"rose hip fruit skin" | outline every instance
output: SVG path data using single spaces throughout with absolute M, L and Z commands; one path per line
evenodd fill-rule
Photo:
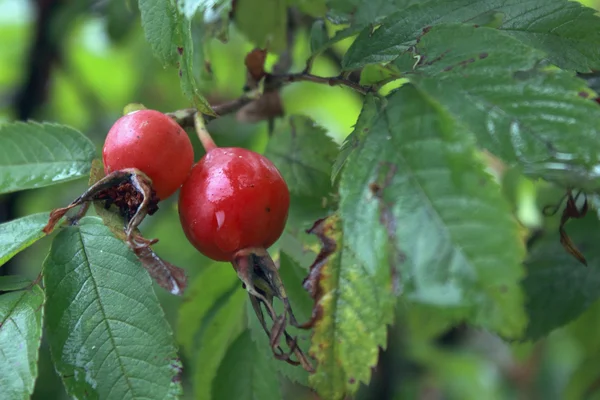
M 103 149 L 103 161 L 106 174 L 127 168 L 137 168 L 146 174 L 152 180 L 153 186 L 159 199 L 164 200 L 173 194 L 184 182 L 194 162 L 194 156 L 192 144 L 187 134 L 176 122 L 166 115 L 158 111 L 152 110 L 140 110 L 128 114 L 117 120 L 108 132 Z
M 207 153 L 193 168 L 188 178 L 182 187 L 179 198 L 179 211 L 181 223 L 188 240 L 205 256 L 218 261 L 232 261 L 236 252 L 250 247 L 267 249 L 281 236 L 287 219 L 290 197 L 287 185 L 279 172 L 270 160 L 255 152 L 240 148 L 215 148 Z

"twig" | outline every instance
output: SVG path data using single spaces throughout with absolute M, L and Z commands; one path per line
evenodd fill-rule
M 270 77 L 273 83 L 279 83 L 284 84 L 302 81 L 306 81 L 323 84 L 326 84 L 330 86 L 346 86 L 362 94 L 367 94 L 373 92 L 374 88 L 370 86 L 364 86 L 340 76 L 334 77 L 322 77 L 306 73 L 297 73 L 299 74 L 275 75 L 271 75 Z

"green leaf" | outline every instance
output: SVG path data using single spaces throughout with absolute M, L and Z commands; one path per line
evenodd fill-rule
M 69 395 L 77 398 L 118 399 L 148 398 L 175 399 L 181 392 L 180 380 L 181 364 L 178 358 L 171 330 L 152 287 L 152 281 L 135 256 L 123 242 L 112 236 L 108 228 L 97 217 L 86 217 L 80 221 L 80 225 L 63 228 L 54 240 L 49 254 L 44 264 L 44 280 L 47 296 L 46 308 L 47 336 L 56 369 L 61 376 Z
M 310 46 L 312 54 L 317 54 L 326 48 L 326 44 L 329 40 L 329 38 L 325 24 L 323 20 L 316 20 L 313 24 L 311 28 L 310 37 Z
M 293 311 L 296 318 L 301 323 L 309 320 L 312 312 L 312 301 L 307 292 L 302 285 L 302 281 L 309 271 L 299 266 L 297 262 L 285 253 L 280 252 L 280 267 L 279 271 Z M 247 305 L 248 326 L 250 330 L 252 339 L 262 358 L 272 365 L 272 368 L 280 373 L 292 381 L 297 382 L 303 385 L 308 385 L 308 373 L 302 368 L 298 366 L 293 366 L 274 358 L 272 350 L 269 344 L 269 340 L 256 315 L 249 301 Z M 307 355 L 309 349 L 310 343 L 309 335 L 307 331 L 298 329 L 288 325 L 286 328 L 290 335 L 297 338 L 298 347 Z M 279 314 L 282 310 L 281 305 L 275 302 L 275 309 Z
M 198 110 L 207 115 L 216 116 L 207 100 L 200 94 L 198 80 L 195 71 L 201 70 L 204 66 L 198 65 L 194 52 L 194 44 L 192 39 L 191 26 L 191 22 L 180 16 L 178 19 L 178 27 L 180 34 L 178 53 L 180 58 L 179 63 L 179 70 L 181 89 L 184 94 L 194 105 Z
M 361 70 L 360 77 L 360 84 L 365 86 L 370 85 L 374 85 L 379 84 L 382 82 L 400 78 L 401 74 L 396 66 L 392 64 L 383 65 L 377 64 L 371 64 L 366 66 Z
M 208 10 L 218 13 L 226 9 L 230 9 L 232 0 L 180 0 L 179 4 L 183 13 L 187 18 L 191 20 L 197 13 L 204 13 Z
M 368 1 L 362 0 L 329 0 L 328 4 L 330 11 L 328 15 L 329 19 L 336 24 L 349 24 L 353 26 L 365 26 L 371 24 L 377 24 L 383 19 L 396 11 L 401 10 L 418 1 L 419 0 L 372 0 Z
M 332 167 L 331 181 L 335 182 L 345 163 L 350 154 L 358 147 L 360 142 L 368 132 L 373 121 L 377 115 L 379 110 L 379 101 L 374 95 L 367 95 L 364 104 L 353 131 L 348 136 L 343 143 L 341 147 L 338 155 Z
M 477 137 L 478 144 L 507 163 L 520 163 L 526 175 L 552 180 L 562 185 L 592 188 L 600 187 L 596 166 L 600 161 L 600 129 L 597 122 L 600 118 L 600 109 L 596 103 L 587 99 L 593 95 L 583 81 L 570 73 L 540 65 L 544 53 L 533 50 L 501 31 L 489 28 L 477 28 L 459 25 L 442 25 L 431 29 L 419 42 L 417 50 L 421 57 L 421 65 L 411 79 L 417 86 L 439 102 Z M 448 37 L 453 37 L 449 44 Z
M 4 223 L 0 225 L 0 266 L 4 264 L 15 255 L 46 235 L 41 231 L 48 222 L 49 213 L 40 213 L 27 216 Z
M 5 399 L 29 399 L 33 391 L 38 372 L 38 353 L 42 332 L 44 293 L 39 286 L 35 285 L 29 290 L 8 293 L 0 295 L 0 385 L 2 391 L 0 396 Z
M 317 363 L 316 372 L 309 377 L 309 382 L 322 398 L 335 400 L 344 398 L 346 394 L 351 395 L 357 390 L 361 382 L 369 383 L 372 369 L 377 363 L 380 348 L 386 348 L 387 325 L 392 323 L 395 300 L 391 290 L 390 267 L 385 260 L 387 256 L 386 244 L 379 238 L 369 238 L 369 242 L 357 247 L 356 238 L 351 225 L 353 221 L 362 221 L 362 216 L 354 215 L 347 221 L 341 221 L 336 214 L 320 222 L 312 231 L 319 234 L 329 245 L 325 247 L 327 257 L 320 257 L 319 266 L 320 274 L 310 274 L 315 277 L 308 283 L 313 287 L 318 287 L 315 308 L 317 319 L 314 327 L 310 350 Z M 350 240 L 345 239 L 347 227 Z M 345 233 L 340 232 L 343 224 Z
M 573 220 L 564 227 L 577 247 L 584 255 L 589 263 L 587 267 L 580 263 L 561 246 L 558 231 L 552 232 L 541 239 L 533 246 L 526 261 L 527 278 L 522 282 L 527 298 L 526 308 L 530 321 L 526 331 L 526 338 L 534 340 L 546 335 L 553 330 L 570 322 L 581 314 L 600 298 L 600 253 L 597 244 L 600 239 L 600 223 L 595 215 L 589 215 L 583 219 Z
M 293 116 L 281 123 L 270 140 L 265 154 L 277 167 L 286 181 L 291 194 L 290 219 L 293 226 L 296 222 L 302 225 L 311 224 L 315 219 L 323 217 L 334 201 L 332 197 L 334 190 L 330 179 L 331 169 L 338 151 L 338 145 L 326 134 L 325 130 L 319 127 L 309 118 L 298 116 Z
M 217 372 L 217 377 L 213 383 L 212 388 L 214 399 L 259 400 L 281 400 L 282 396 L 277 370 L 260 354 L 247 329 L 234 341 L 228 350 Z
M 193 72 L 203 67 L 195 65 L 194 48 L 191 33 L 191 22 L 180 13 L 173 0 L 139 0 L 142 23 L 147 40 L 150 44 L 156 57 L 161 61 L 164 66 L 178 66 L 182 93 L 194 104 L 198 110 L 205 114 L 215 116 L 207 100 L 200 94 L 197 79 Z M 188 6 L 184 6 L 187 11 Z M 193 9 L 193 5 L 188 8 Z
M 76 179 L 84 176 L 89 173 L 91 162 L 95 155 L 95 148 L 91 141 L 79 132 L 70 127 L 56 124 L 29 122 L 14 122 L 0 125 L 0 194 L 52 185 Z
M 181 35 L 178 27 L 181 18 L 178 10 L 173 0 L 139 0 L 139 8 L 141 15 L 141 20 L 147 42 L 150 44 L 154 54 L 161 62 L 164 67 L 174 65 L 177 61 L 177 48 L 180 44 L 180 39 Z
M 522 261 L 525 251 L 519 237 L 518 225 L 496 182 L 485 171 L 485 167 L 470 136 L 434 100 L 411 85 L 404 85 L 388 97 L 387 105 L 377 118 L 361 146 L 349 158 L 340 181 L 340 210 L 344 226 L 344 240 L 365 265 L 382 271 L 392 269 L 399 277 L 407 300 L 448 309 L 453 314 L 460 310 L 470 322 L 495 331 L 504 336 L 517 337 L 527 323 L 523 308 L 523 298 L 519 283 L 523 275 Z
M 224 263 L 216 263 L 204 269 L 189 287 L 186 292 L 185 301 L 179 309 L 177 338 L 184 352 L 194 366 L 193 381 L 195 399 L 209 399 L 217 398 L 211 390 L 213 381 L 217 375 L 217 370 L 230 345 L 234 340 L 244 329 L 244 306 L 247 296 L 231 266 Z
M 299 116 L 289 117 L 289 123 L 281 124 L 279 128 L 274 134 L 269 143 L 265 154 L 277 167 L 286 181 L 291 193 L 301 195 L 320 197 L 327 195 L 331 190 L 330 174 L 332 165 L 338 151 L 338 147 L 322 128 L 318 127 L 311 119 Z
M 387 62 L 393 60 L 416 43 L 426 30 L 438 24 L 464 22 L 475 24 L 494 26 L 494 21 L 501 21 L 500 28 L 523 43 L 547 53 L 550 61 L 562 68 L 586 72 L 600 67 L 600 18 L 594 15 L 595 11 L 576 2 L 564 0 L 526 0 L 518 2 L 471 0 L 453 0 L 441 2 L 436 0 L 428 0 L 394 13 L 384 20 L 381 27 L 374 32 L 368 27 L 362 31 L 345 55 L 342 64 L 343 68 L 347 70 L 359 68 L 367 64 Z M 444 43 L 452 46 L 452 36 L 447 36 Z M 489 51 L 495 51 L 492 46 Z
M 4 276 L 0 276 L 0 291 L 11 291 L 20 290 L 25 288 L 32 284 L 32 280 L 24 276 L 18 275 L 6 275 Z
M 269 52 L 280 53 L 286 49 L 287 45 L 287 0 L 237 0 L 235 6 L 234 20 L 237 27 L 246 37 L 258 47 L 267 49 Z M 260 15 L 260 23 L 257 23 L 257 15 Z

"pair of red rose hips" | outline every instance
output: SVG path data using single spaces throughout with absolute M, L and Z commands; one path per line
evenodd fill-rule
M 180 187 L 179 212 L 182 227 L 188 239 L 201 253 L 214 260 L 221 261 L 233 261 L 237 252 L 250 248 L 269 248 L 283 232 L 287 217 L 290 199 L 288 187 L 273 163 L 258 153 L 243 148 L 208 148 L 205 156 L 195 165 L 192 145 L 186 132 L 169 116 L 154 110 L 140 110 L 128 114 L 117 120 L 108 133 L 103 150 L 105 174 L 127 168 L 138 168 L 151 179 L 158 198 L 163 200 L 169 197 Z

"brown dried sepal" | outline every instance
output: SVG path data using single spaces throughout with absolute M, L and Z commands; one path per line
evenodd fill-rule
M 328 261 L 330 256 L 337 250 L 337 244 L 336 240 L 332 238 L 331 232 L 335 224 L 328 220 L 336 217 L 330 217 L 317 220 L 310 229 L 305 232 L 316 235 L 321 243 L 321 249 L 314 262 L 310 267 L 308 276 L 304 279 L 303 284 L 304 289 L 308 291 L 314 301 L 314 306 L 310 320 L 300 326 L 303 329 L 310 329 L 322 318 L 323 310 L 320 301 L 324 293 L 320 284 L 323 274 L 323 270 Z
M 255 86 L 265 75 L 264 65 L 266 58 L 267 54 L 267 50 L 255 48 L 246 55 L 245 60 L 245 65 L 247 69 L 249 76 Z
M 296 337 L 292 337 L 286 330 L 287 323 L 295 327 L 301 327 L 294 315 L 282 281 L 279 275 L 277 267 L 266 250 L 262 248 L 250 248 L 239 251 L 235 256 L 232 264 L 243 284 L 244 289 L 248 292 L 253 308 L 260 323 L 269 338 L 271 348 L 276 359 L 284 361 L 292 365 L 299 365 L 310 373 L 314 372 L 314 367 L 298 345 Z M 273 304 L 274 297 L 280 299 L 285 307 L 281 315 L 276 314 Z M 273 322 L 272 327 L 268 326 L 263 311 L 263 305 L 269 317 Z M 279 345 L 282 335 L 288 348 L 287 352 Z M 291 358 L 293 354 L 296 359 Z
M 70 219 L 71 224 L 75 223 L 85 215 L 90 203 L 94 202 L 101 217 L 117 238 L 122 239 L 134 253 L 157 284 L 171 293 L 177 295 L 182 295 L 187 283 L 185 271 L 163 260 L 152 250 L 151 245 L 156 243 L 159 239 L 145 239 L 137 229 L 146 215 L 153 215 L 158 209 L 158 200 L 150 179 L 138 169 L 126 169 L 114 172 L 104 177 L 100 177 L 100 171 L 97 167 L 98 171 L 92 171 L 91 178 L 91 185 L 85 192 L 66 207 L 54 210 L 50 214 L 49 222 L 43 230 L 47 234 L 51 232 L 60 220 L 70 209 L 81 206 L 80 212 L 74 217 Z M 108 211 L 111 207 L 116 208 L 118 216 L 115 220 L 110 217 L 116 214 Z M 98 206 L 102 204 L 101 211 Z
M 560 242 L 564 249 L 570 254 L 575 257 L 578 261 L 587 266 L 587 261 L 583 254 L 579 251 L 566 232 L 565 227 L 566 223 L 571 219 L 576 219 L 583 218 L 587 213 L 589 207 L 586 194 L 579 191 L 574 197 L 571 190 L 568 191 L 558 204 L 554 206 L 548 206 L 543 209 L 543 214 L 547 216 L 553 215 L 557 212 L 566 197 L 566 205 L 562 213 L 559 226 Z M 577 206 L 576 201 L 582 193 L 584 197 L 584 202 L 580 210 Z

